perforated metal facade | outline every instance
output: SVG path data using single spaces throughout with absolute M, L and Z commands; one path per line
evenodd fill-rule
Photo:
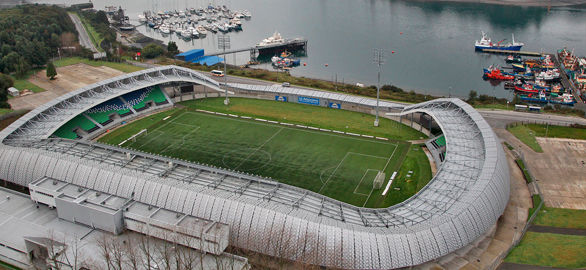
M 217 83 L 192 70 L 169 66 L 126 75 L 82 89 L 47 104 L 31 112 L 0 133 L 0 178 L 22 185 L 46 176 L 158 207 L 228 224 L 230 228 L 231 244 L 261 253 L 319 265 L 346 268 L 393 268 L 415 265 L 434 259 L 463 247 L 488 230 L 503 212 L 509 198 L 509 170 L 504 152 L 497 138 L 485 120 L 469 105 L 458 99 L 439 99 L 406 107 L 400 114 L 423 112 L 432 116 L 441 128 L 446 138 L 447 150 L 445 161 L 428 185 L 405 202 L 385 209 L 371 209 L 352 206 L 306 190 L 282 184 L 265 178 L 91 142 L 48 138 L 51 132 L 71 118 L 98 103 L 145 86 L 170 81 L 190 81 L 218 88 Z M 103 88 L 99 98 L 90 98 L 87 94 Z M 373 100 L 365 99 L 365 105 L 369 105 Z

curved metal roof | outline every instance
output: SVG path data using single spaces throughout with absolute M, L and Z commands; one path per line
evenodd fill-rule
M 393 268 L 419 264 L 434 259 L 465 246 L 488 230 L 503 212 L 508 200 L 509 190 L 509 172 L 505 155 L 494 133 L 477 111 L 460 99 L 440 99 L 405 107 L 401 114 L 423 112 L 432 116 L 444 132 L 448 150 L 444 164 L 425 188 L 403 203 L 382 209 L 360 208 L 305 190 L 257 176 L 91 142 L 49 139 L 47 133 L 29 131 L 35 125 L 46 125 L 54 129 L 92 105 L 133 90 L 160 82 L 179 81 L 191 81 L 217 87 L 217 83 L 196 72 L 171 66 L 143 71 L 145 74 L 158 73 L 166 76 L 130 76 L 137 80 L 141 78 L 150 82 L 134 82 L 132 87 L 121 85 L 120 90 L 99 92 L 104 96 L 93 99 L 83 96 L 91 89 L 101 88 L 101 83 L 74 92 L 66 98 L 61 98 L 30 113 L 0 133 L 0 178 L 25 186 L 43 175 L 149 204 L 231 225 L 231 240 L 236 246 L 267 254 L 324 266 L 347 268 Z M 117 81 L 109 81 L 107 85 L 118 85 Z M 119 81 L 129 80 L 128 76 L 122 76 Z M 61 110 L 74 112 L 60 114 Z

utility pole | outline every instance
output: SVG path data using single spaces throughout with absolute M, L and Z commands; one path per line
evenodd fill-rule
M 224 34 L 222 35 L 218 35 L 218 47 L 223 50 L 224 54 L 223 53 L 224 59 L 224 83 L 225 97 L 224 104 L 227 105 L 229 104 L 228 94 L 227 79 L 226 58 L 226 49 L 230 49 L 230 37 Z
M 384 55 L 384 50 L 379 48 L 379 49 L 375 48 L 374 50 L 374 54 L 373 61 L 378 67 L 377 84 L 377 91 L 376 112 L 376 117 L 374 122 L 374 126 L 377 127 L 379 126 L 379 110 L 380 88 L 380 74 L 383 66 L 385 62 Z

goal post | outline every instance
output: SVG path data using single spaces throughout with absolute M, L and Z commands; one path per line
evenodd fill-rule
M 373 182 L 373 188 L 376 189 L 381 189 L 385 179 L 385 173 L 381 171 L 379 171 L 376 176 Z

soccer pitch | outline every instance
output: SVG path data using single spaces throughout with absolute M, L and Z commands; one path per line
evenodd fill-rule
M 272 178 L 277 181 L 310 190 L 354 205 L 367 207 L 376 203 L 383 189 L 373 190 L 373 181 L 378 171 L 383 171 L 387 174 L 383 188 L 393 171 L 397 171 L 409 148 L 409 143 L 391 142 L 286 126 L 282 125 L 184 110 L 180 110 L 166 120 L 160 120 L 158 125 L 149 129 L 147 135 L 140 136 L 134 141 L 127 142 L 123 147 L 204 163 Z

